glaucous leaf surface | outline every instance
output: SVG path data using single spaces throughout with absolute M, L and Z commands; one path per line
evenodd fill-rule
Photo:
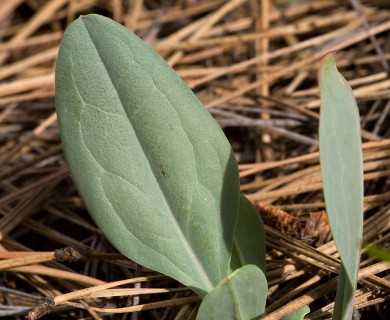
M 320 72 L 321 108 L 320 123 L 320 158 L 324 193 L 327 212 L 333 236 L 341 258 L 342 266 L 340 273 L 340 279 L 335 304 L 334 319 L 351 319 L 353 309 L 358 269 L 359 267 L 363 220 L 363 166 L 361 142 L 359 111 L 351 87 L 336 68 L 334 53 L 330 53 L 323 60 Z
M 56 72 L 56 102 L 62 141 L 66 158 L 75 184 L 89 212 L 102 231 L 118 250 L 134 261 L 178 280 L 203 296 L 229 274 L 234 229 L 236 222 L 239 199 L 239 182 L 237 165 L 230 146 L 221 129 L 193 93 L 158 54 L 134 34 L 110 19 L 96 15 L 87 15 L 78 19 L 67 28 L 60 46 Z
M 267 282 L 264 273 L 256 265 L 247 265 L 234 272 L 218 284 L 203 300 L 198 311 L 197 320 L 250 320 L 258 319 L 264 314 L 267 295 L 268 291 L 267 286 Z

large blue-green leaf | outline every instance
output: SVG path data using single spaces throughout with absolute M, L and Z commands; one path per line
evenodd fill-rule
M 197 320 L 248 320 L 257 319 L 264 314 L 267 295 L 268 291 L 267 286 L 267 282 L 264 274 L 256 265 L 247 265 L 235 271 L 214 288 L 203 300 L 198 311 Z
M 265 273 L 265 268 L 266 242 L 265 238 L 266 236 L 264 226 L 259 213 L 245 196 L 241 195 L 239 209 L 237 225 L 235 231 L 233 252 L 232 256 L 231 269 L 235 270 L 245 265 L 250 264 L 257 265 Z
M 96 15 L 89 15 L 80 18 L 69 26 L 61 43 L 56 72 L 56 102 L 63 146 L 73 179 L 93 219 L 119 251 L 138 263 L 173 277 L 203 296 L 229 274 L 229 266 L 239 201 L 239 185 L 237 165 L 229 144 L 219 126 L 192 92 L 161 57 L 135 35 L 122 26 L 109 19 Z
M 320 72 L 321 105 L 320 128 L 320 158 L 324 192 L 327 212 L 333 236 L 340 255 L 342 265 L 335 305 L 334 319 L 350 319 L 352 315 L 360 257 L 360 251 L 362 235 L 363 215 L 363 167 L 361 143 L 359 113 L 351 87 L 336 68 L 334 52 L 324 58 Z

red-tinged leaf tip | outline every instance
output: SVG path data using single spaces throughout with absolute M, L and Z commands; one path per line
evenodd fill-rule
M 335 57 L 337 53 L 336 51 L 331 51 L 327 53 L 324 55 L 324 58 L 331 57 Z
M 336 51 L 331 51 L 327 53 L 326 53 L 321 60 L 320 65 L 318 71 L 318 75 L 319 83 L 321 83 L 321 76 L 322 72 L 328 70 L 333 67 L 335 67 L 335 63 Z

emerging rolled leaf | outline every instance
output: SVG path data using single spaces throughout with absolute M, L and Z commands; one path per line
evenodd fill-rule
M 304 306 L 287 315 L 282 318 L 282 320 L 303 320 L 306 314 L 310 313 L 310 309 L 308 306 Z
M 237 165 L 229 144 L 219 126 L 192 92 L 161 57 L 135 35 L 122 26 L 109 19 L 96 15 L 89 15 L 80 18 L 69 26 L 61 43 L 56 72 L 56 102 L 63 146 L 72 176 L 90 214 L 107 237 L 119 251 L 138 263 L 173 277 L 203 296 L 228 275 L 239 200 L 239 185 Z
M 339 251 L 342 264 L 334 314 L 334 319 L 351 319 L 353 310 L 358 268 L 359 268 L 363 220 L 363 166 L 361 142 L 359 113 L 351 87 L 336 68 L 334 52 L 324 58 L 320 73 L 321 105 L 320 130 L 320 158 L 324 192 L 327 212 L 334 240 Z
M 245 265 L 250 264 L 256 265 L 265 273 L 266 251 L 266 235 L 263 223 L 259 213 L 245 196 L 241 194 L 240 201 L 238 219 L 235 234 L 232 259 L 231 268 L 233 271 Z

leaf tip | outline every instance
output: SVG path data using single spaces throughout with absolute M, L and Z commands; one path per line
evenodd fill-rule
M 333 69 L 334 68 L 336 68 L 336 64 L 335 59 L 336 61 L 336 51 L 331 51 L 327 53 L 322 57 L 318 70 L 318 79 L 319 83 L 321 83 L 321 79 L 323 74 L 327 73 Z
M 324 55 L 323 59 L 324 58 L 331 57 L 335 57 L 337 53 L 337 51 L 335 50 L 332 51 L 328 52 Z
M 336 55 L 336 51 L 331 51 L 327 53 L 322 57 L 321 63 L 320 70 L 323 70 L 324 68 L 333 66 L 335 63 Z

